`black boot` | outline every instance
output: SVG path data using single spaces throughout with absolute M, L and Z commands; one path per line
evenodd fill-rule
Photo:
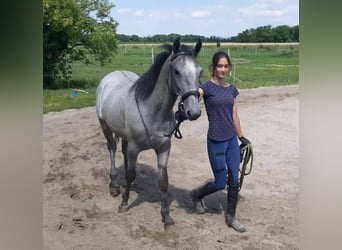
M 193 203 L 194 208 L 196 212 L 196 213 L 201 214 L 205 213 L 205 209 L 202 200 L 205 196 L 212 193 L 216 191 L 211 184 L 212 183 L 207 183 L 195 189 L 190 192 L 190 196 Z
M 242 233 L 246 231 L 245 227 L 241 224 L 235 216 L 236 212 L 237 203 L 238 201 L 238 197 L 239 187 L 233 187 L 229 186 L 228 188 L 227 199 L 227 205 L 226 224 L 230 227 L 231 227 L 235 230 Z

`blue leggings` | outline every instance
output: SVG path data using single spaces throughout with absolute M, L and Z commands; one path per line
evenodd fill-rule
M 215 179 L 211 184 L 216 191 L 221 190 L 225 188 L 227 183 L 227 170 L 228 172 L 228 185 L 232 187 L 238 187 L 239 183 L 239 175 L 240 155 L 240 151 L 238 141 L 236 135 L 234 137 L 226 141 L 215 141 L 207 138 L 207 146 L 208 154 L 210 162 Z

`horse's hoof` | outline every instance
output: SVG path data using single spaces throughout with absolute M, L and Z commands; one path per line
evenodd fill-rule
M 167 228 L 172 225 L 176 224 L 175 223 L 171 217 L 167 217 L 169 218 L 163 218 L 162 221 L 164 223 L 164 227 Z
M 128 211 L 129 210 L 129 206 L 126 204 L 122 204 L 119 206 L 118 213 L 124 213 Z
M 118 184 L 112 185 L 114 184 L 109 184 L 109 191 L 111 195 L 111 196 L 116 197 L 120 194 L 120 186 Z

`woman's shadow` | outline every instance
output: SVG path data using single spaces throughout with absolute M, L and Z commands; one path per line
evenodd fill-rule
M 133 202 L 130 197 L 128 208 L 132 208 L 140 205 L 145 202 L 152 202 L 150 203 L 160 202 L 161 194 L 158 182 L 158 171 L 149 165 L 143 164 L 138 163 L 136 170 L 136 177 L 132 185 L 130 192 L 136 192 L 137 197 Z M 177 201 L 178 205 L 176 206 L 184 210 L 188 213 L 191 214 L 195 213 L 194 209 L 193 204 L 190 198 L 190 190 L 179 188 L 169 183 L 168 190 L 170 201 L 170 206 L 173 202 Z M 220 214 L 224 211 L 226 211 L 227 206 L 226 191 L 219 191 L 205 197 L 203 200 L 206 210 L 206 212 Z M 125 177 L 125 171 L 123 166 L 118 167 L 118 183 L 122 186 L 126 186 Z

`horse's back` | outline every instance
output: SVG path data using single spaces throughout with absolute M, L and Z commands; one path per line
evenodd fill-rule
M 101 119 L 105 119 L 106 114 L 115 107 L 116 110 L 120 108 L 126 102 L 129 95 L 130 89 L 131 87 L 139 77 L 138 75 L 132 72 L 128 71 L 113 71 L 102 78 L 96 92 L 96 105 L 98 117 Z

